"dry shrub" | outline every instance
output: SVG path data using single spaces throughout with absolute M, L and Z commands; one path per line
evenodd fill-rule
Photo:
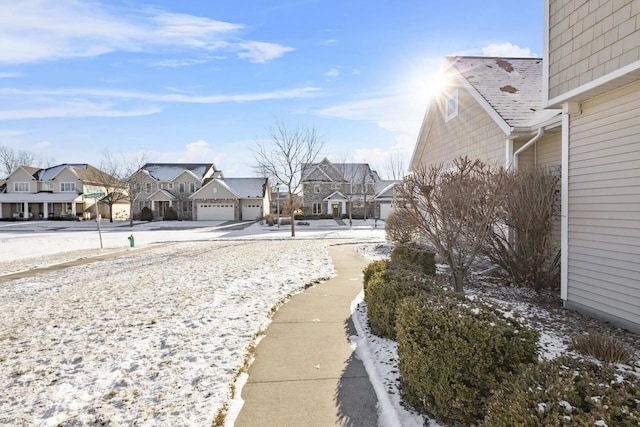
M 416 228 L 406 210 L 395 210 L 387 217 L 386 222 L 385 229 L 387 240 L 394 242 L 397 245 L 404 245 L 412 241 L 416 236 Z
M 463 282 L 486 241 L 494 228 L 497 210 L 501 201 L 509 190 L 505 172 L 501 169 L 493 169 L 478 160 L 473 161 L 465 157 L 455 160 L 452 168 L 446 168 L 443 164 L 417 168 L 406 178 L 398 190 L 399 198 L 402 202 L 398 210 L 408 217 L 422 237 L 430 243 L 450 268 L 452 288 L 458 292 L 463 292 Z
M 578 352 L 586 356 L 590 356 L 606 362 L 615 363 L 621 363 L 631 365 L 634 360 L 634 354 L 622 343 L 616 339 L 598 334 L 588 334 L 572 339 L 570 349 Z
M 514 284 L 538 290 L 546 288 L 557 288 L 559 284 L 560 263 L 559 250 L 555 241 L 553 232 L 555 223 L 559 217 L 559 184 L 560 178 L 558 172 L 537 168 L 533 168 L 526 170 L 520 170 L 507 176 L 506 180 L 510 191 L 505 194 L 498 211 L 497 223 L 501 225 L 495 228 L 485 245 L 485 252 L 491 261 L 503 269 L 511 278 Z

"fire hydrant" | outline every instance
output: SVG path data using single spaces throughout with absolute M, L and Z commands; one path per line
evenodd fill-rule
M 130 246 L 132 249 L 135 245 L 135 240 L 133 234 L 128 237 L 128 238 L 130 245 Z

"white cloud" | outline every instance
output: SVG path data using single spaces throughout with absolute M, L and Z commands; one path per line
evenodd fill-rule
M 334 44 L 338 41 L 334 39 L 328 39 L 321 42 L 320 45 L 325 46 L 329 46 Z
M 5 79 L 16 78 L 20 76 L 21 76 L 21 74 L 16 72 L 0 72 L 0 79 Z
M 185 152 L 177 158 L 179 162 L 199 162 L 203 159 L 209 159 L 213 157 L 213 150 L 206 141 L 202 140 L 197 140 L 197 141 L 190 143 L 185 146 Z
M 126 117 L 141 116 L 155 114 L 161 111 L 158 107 L 151 107 L 123 109 L 117 108 L 112 104 L 106 103 L 97 103 L 86 101 L 74 100 L 76 101 L 55 102 L 45 105 L 37 105 L 27 108 L 16 108 L 9 110 L 0 110 L 0 120 L 11 120 L 45 118 L 68 118 L 91 117 Z
M 0 101 L 2 96 L 13 96 L 22 100 L 28 97 L 35 99 L 40 99 L 44 97 L 57 97 L 64 98 L 87 97 L 105 99 L 113 99 L 136 100 L 156 102 L 169 102 L 199 104 L 218 104 L 226 102 L 241 102 L 264 101 L 281 99 L 304 98 L 311 96 L 320 90 L 315 87 L 298 87 L 300 88 L 278 90 L 267 92 L 246 93 L 219 95 L 191 95 L 176 93 L 153 93 L 106 89 L 56 89 L 26 90 L 6 88 L 0 90 Z
M 328 78 L 329 79 L 333 79 L 339 76 L 341 72 L 341 67 L 339 66 L 335 66 L 337 67 L 333 67 L 328 71 L 324 73 L 324 76 Z
M 538 57 L 537 53 L 532 53 L 529 48 L 523 48 L 517 45 L 510 43 L 507 42 L 503 43 L 498 43 L 490 44 L 482 48 L 482 52 L 484 56 L 499 57 Z
M 159 52 L 174 48 L 208 51 L 220 51 L 241 52 L 238 56 L 256 62 L 264 62 L 280 57 L 294 48 L 271 43 L 241 40 L 236 34 L 244 28 L 243 24 L 230 23 L 193 15 L 172 13 L 156 9 L 137 10 L 129 9 L 125 10 L 94 2 L 82 2 L 75 0 L 22 0 L 17 2 L 7 1 L 0 2 L 0 63 L 27 63 L 71 58 L 96 56 L 118 51 L 131 52 Z
M 295 50 L 291 47 L 283 46 L 278 44 L 262 42 L 252 41 L 248 42 L 239 43 L 235 46 L 240 50 L 237 55 L 239 58 L 248 59 L 252 62 L 257 63 L 263 63 L 281 57 L 286 53 Z

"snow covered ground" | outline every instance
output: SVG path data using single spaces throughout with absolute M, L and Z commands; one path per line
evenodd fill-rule
M 140 224 L 131 229 L 124 224 L 102 223 L 104 249 L 100 250 L 95 223 L 60 223 L 46 222 L 0 223 L 0 275 L 112 252 L 122 252 L 120 256 L 21 279 L 0 283 L 0 383 L 4 384 L 0 402 L 0 425 L 85 425 L 106 423 L 134 425 L 209 425 L 218 411 L 230 398 L 230 388 L 255 334 L 268 325 L 270 310 L 289 295 L 301 291 L 305 285 L 333 275 L 333 267 L 325 249 L 328 244 L 347 242 L 378 242 L 384 239 L 383 226 L 360 222 L 350 229 L 325 220 L 298 227 L 296 239 L 288 237 L 289 229 L 254 225 L 239 231 L 222 228 L 220 223 L 199 224 L 183 222 Z M 137 248 L 130 249 L 127 237 L 134 233 Z

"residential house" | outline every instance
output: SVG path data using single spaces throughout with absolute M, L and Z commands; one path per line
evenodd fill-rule
M 193 216 L 193 208 L 190 196 L 197 192 L 210 179 L 221 177 L 222 173 L 216 169 L 214 164 L 210 163 L 147 163 L 138 170 L 131 178 L 131 191 L 134 197 L 133 204 L 134 216 L 137 216 L 144 207 L 148 207 L 153 213 L 155 218 L 163 218 L 166 210 L 170 208 L 175 210 L 179 219 L 191 220 Z
M 562 172 L 562 256 L 561 293 L 565 306 L 611 322 L 640 333 L 640 1 L 584 0 L 567 1 L 557 0 L 544 0 L 544 64 L 543 95 L 545 108 L 562 108 L 561 130 Z
M 559 110 L 544 110 L 542 93 L 543 64 L 540 58 L 501 58 L 457 56 L 444 58 L 441 71 L 443 85 L 438 92 L 432 97 L 423 121 L 410 165 L 410 169 L 414 170 L 421 165 L 451 164 L 454 159 L 465 156 L 496 166 L 503 165 L 516 168 L 523 165 L 560 166 L 560 123 Z
M 210 180 L 201 188 L 188 198 L 194 203 L 194 220 L 217 220 L 240 221 L 250 221 L 262 219 L 270 213 L 270 207 L 271 193 L 268 178 L 226 178 L 218 177 Z
M 90 197 L 90 195 L 102 193 L 106 195 L 105 182 L 113 182 L 113 178 L 96 168 L 88 164 L 62 164 L 47 168 L 38 168 L 26 166 L 21 166 L 15 170 L 7 177 L 3 192 L 0 193 L 0 219 L 38 219 L 95 217 L 94 210 L 94 204 L 98 201 L 99 213 L 104 217 L 109 217 L 109 210 L 106 203 L 99 203 L 100 198 Z M 129 213 L 128 204 L 115 204 L 113 211 L 115 215 L 127 217 Z
M 304 173 L 302 177 L 303 211 L 304 215 L 340 217 L 348 216 L 350 211 L 353 216 L 368 218 L 381 218 L 381 212 L 385 219 L 393 205 L 392 188 L 401 181 L 382 180 L 374 169 L 373 171 L 367 163 L 333 163 L 325 158 L 321 162 L 308 165 L 304 168 Z

